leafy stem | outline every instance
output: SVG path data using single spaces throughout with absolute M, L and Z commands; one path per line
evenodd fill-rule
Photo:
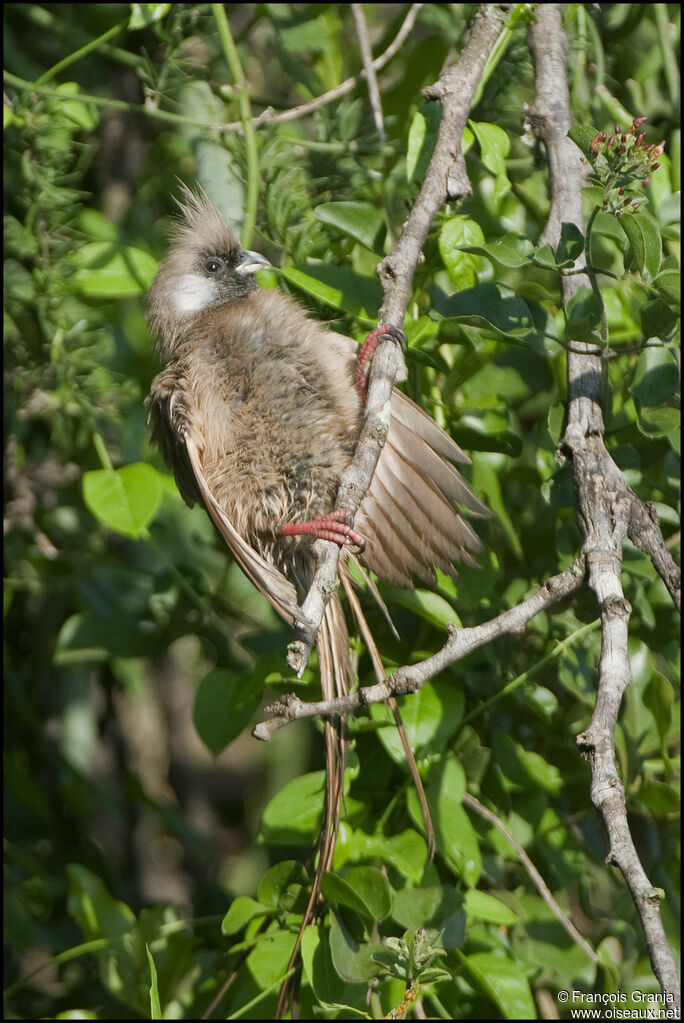
M 252 120 L 250 102 L 244 73 L 226 15 L 224 5 L 220 4 L 212 4 L 212 10 L 217 26 L 226 59 L 236 87 L 238 107 L 245 140 L 247 168 L 247 184 L 244 215 L 241 231 L 241 240 L 244 246 L 249 245 L 255 228 L 259 187 L 259 175 L 256 134 Z

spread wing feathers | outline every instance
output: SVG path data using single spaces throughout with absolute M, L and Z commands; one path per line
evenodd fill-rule
M 456 575 L 455 562 L 476 563 L 471 553 L 482 549 L 481 542 L 472 527 L 455 506 L 462 506 L 479 517 L 491 514 L 450 462 L 468 463 L 468 459 L 458 446 L 426 413 L 400 392 L 394 391 L 392 398 L 390 430 L 368 493 L 356 518 L 357 529 L 368 539 L 363 558 L 374 572 L 400 585 L 411 586 L 411 578 L 417 576 L 427 582 L 435 583 L 434 566 L 451 575 Z
M 190 462 L 201 498 L 211 518 L 243 572 L 264 596 L 268 599 L 279 614 L 292 625 L 299 621 L 303 621 L 304 617 L 298 605 L 296 589 L 280 572 L 257 553 L 239 534 L 213 495 L 207 483 L 202 465 L 199 447 L 190 432 L 184 436 Z

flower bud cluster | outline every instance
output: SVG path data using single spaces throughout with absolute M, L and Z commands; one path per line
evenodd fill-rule
M 626 211 L 636 212 L 641 204 L 634 200 L 640 196 L 636 193 L 629 194 L 627 190 L 634 182 L 646 180 L 660 166 L 658 161 L 665 148 L 665 141 L 645 145 L 645 133 L 640 130 L 647 117 L 638 117 L 633 120 L 631 127 L 625 130 L 616 125 L 614 134 L 608 135 L 602 131 L 596 133 L 591 141 L 589 158 L 595 172 L 595 180 L 604 187 L 603 209 L 619 218 Z

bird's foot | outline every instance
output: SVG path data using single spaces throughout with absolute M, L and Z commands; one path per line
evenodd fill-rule
M 380 337 L 384 337 L 399 343 L 404 351 L 408 342 L 402 330 L 396 327 L 390 326 L 380 326 L 369 333 L 361 346 L 357 359 L 356 373 L 357 381 L 363 404 L 365 407 L 367 396 L 367 379 L 370 366 L 370 361 Z
M 280 526 L 278 531 L 282 535 L 310 535 L 318 539 L 323 539 L 336 543 L 341 547 L 348 545 L 355 545 L 362 551 L 365 546 L 365 539 L 352 528 L 353 519 L 351 513 L 340 509 L 304 522 L 294 523 L 286 523 Z

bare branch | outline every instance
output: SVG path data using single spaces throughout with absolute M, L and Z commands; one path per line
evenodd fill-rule
M 308 102 L 281 112 L 274 112 L 271 107 L 252 120 L 252 125 L 257 128 L 263 124 L 281 123 L 295 120 L 305 116 L 353 91 L 359 82 L 367 76 L 365 70 L 358 75 L 349 78 L 336 87 Z M 410 34 L 420 11 L 424 3 L 414 3 L 410 8 L 394 40 L 383 53 L 372 62 L 373 72 L 379 71 L 387 65 L 396 54 Z M 242 131 L 242 122 L 238 121 L 212 126 L 212 130 L 217 132 Z
M 390 697 L 416 692 L 429 680 L 476 649 L 503 635 L 522 633 L 526 625 L 535 615 L 565 598 L 580 587 L 585 574 L 581 557 L 562 573 L 549 579 L 536 593 L 515 607 L 480 625 L 458 629 L 452 626 L 448 641 L 441 650 L 426 660 L 399 669 L 390 677 L 372 686 L 366 686 L 346 696 L 327 701 L 306 702 L 291 694 L 285 695 L 264 710 L 273 717 L 256 725 L 252 735 L 267 742 L 279 728 L 294 720 L 322 716 L 335 716 L 352 713 L 361 708 L 384 701 Z
M 368 90 L 369 98 L 376 128 L 381 141 L 385 138 L 382 106 L 376 74 L 373 65 L 372 51 L 366 22 L 362 4 L 352 2 L 351 7 L 359 43 Z
M 654 540 L 653 529 L 645 530 L 639 502 L 605 448 L 601 397 L 602 363 L 596 347 L 575 342 L 568 353 L 568 418 L 563 447 L 572 457 L 579 522 L 585 536 L 584 546 L 589 582 L 600 604 L 602 623 L 602 648 L 599 666 L 597 699 L 589 728 L 576 739 L 592 768 L 591 798 L 604 820 L 610 843 L 608 859 L 621 869 L 639 912 L 655 974 L 674 1005 L 679 1005 L 679 985 L 674 957 L 667 943 L 659 910 L 659 893 L 651 886 L 640 862 L 628 826 L 624 790 L 619 778 L 615 758 L 615 731 L 622 695 L 631 678 L 628 651 L 628 624 L 631 611 L 621 586 L 622 546 L 630 530 L 647 544 L 651 555 L 665 571 L 664 544 Z M 552 186 L 551 211 L 543 238 L 554 246 L 558 243 L 561 225 L 566 221 L 582 227 L 582 176 L 579 153 L 567 138 L 571 120 L 565 61 L 567 46 L 559 4 L 540 4 L 535 9 L 536 22 L 529 28 L 529 41 L 535 65 L 536 100 L 528 115 L 537 134 L 544 141 L 548 153 Z M 579 275 L 562 278 L 564 303 L 569 302 L 585 278 Z
M 665 584 L 677 608 L 681 611 L 681 571 L 674 561 L 664 542 L 656 509 L 651 502 L 644 503 L 635 498 L 630 505 L 630 517 L 628 525 L 628 537 L 635 545 L 650 557 L 654 567 Z

